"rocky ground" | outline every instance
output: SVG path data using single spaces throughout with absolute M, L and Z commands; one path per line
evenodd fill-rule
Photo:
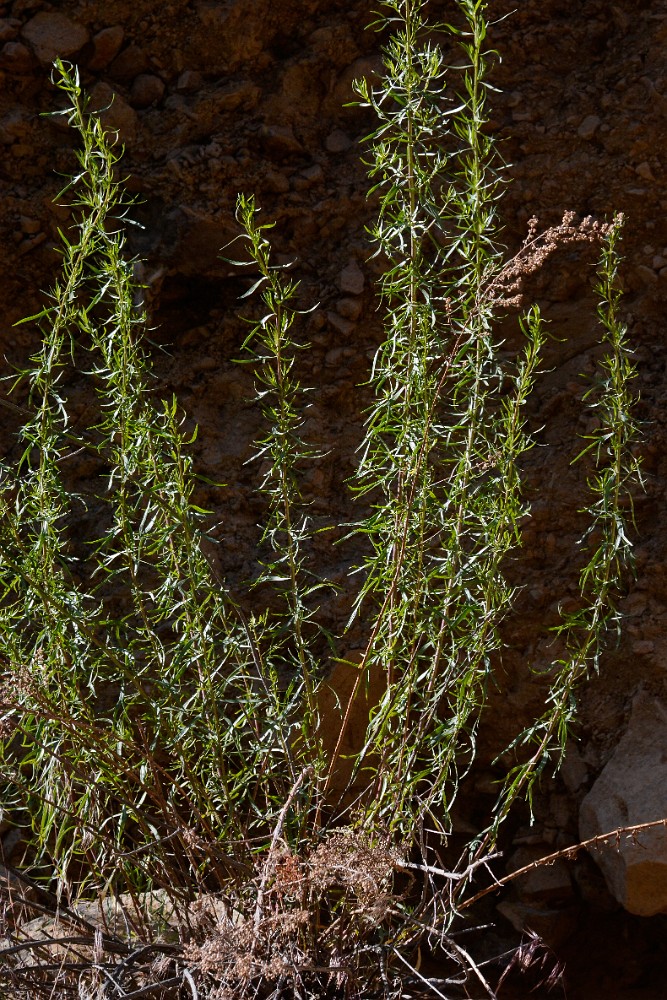
M 238 191 L 254 192 L 267 220 L 276 220 L 274 243 L 281 260 L 295 259 L 304 307 L 317 306 L 304 323 L 303 383 L 316 387 L 305 432 L 324 457 L 313 464 L 305 486 L 317 523 L 342 525 L 354 516 L 345 480 L 353 469 L 369 362 L 381 333 L 374 292 L 377 264 L 370 259 L 364 227 L 373 217 L 361 155 L 371 122 L 365 110 L 344 105 L 353 99 L 351 81 L 379 68 L 379 44 L 364 0 L 65 0 L 0 2 L 0 336 L 3 375 L 22 365 L 36 341 L 36 330 L 12 324 L 36 310 L 57 269 L 58 227 L 67 226 L 68 210 L 53 204 L 63 174 L 73 170 L 73 138 L 60 121 L 40 117 L 62 101 L 48 80 L 54 56 L 74 59 L 97 108 L 113 103 L 105 118 L 122 135 L 129 188 L 140 198 L 132 250 L 143 258 L 159 392 L 177 393 L 192 422 L 200 425 L 196 462 L 203 475 L 229 486 L 203 490 L 199 499 L 222 516 L 218 559 L 233 584 L 252 576 L 261 506 L 253 492 L 254 472 L 244 464 L 258 427 L 249 374 L 236 364 L 246 329 L 236 316 L 246 277 L 219 254 L 237 233 L 233 207 Z M 665 379 L 664 307 L 667 294 L 667 193 L 663 165 L 667 124 L 667 2 L 663 0 L 491 0 L 492 42 L 503 58 L 494 71 L 494 123 L 511 179 L 502 206 L 506 243 L 516 250 L 533 215 L 545 226 L 559 222 L 564 210 L 602 218 L 625 212 L 624 307 L 638 367 L 646 494 L 637 501 L 637 580 L 629 588 L 623 639 L 581 697 L 581 726 L 559 779 L 546 778 L 536 802 L 536 823 L 516 820 L 507 849 L 511 869 L 576 840 L 592 831 L 667 815 L 667 583 L 663 497 L 667 466 L 662 398 Z M 496 746 L 540 705 L 543 687 L 531 671 L 549 656 L 544 631 L 576 584 L 572 555 L 580 530 L 581 483 L 569 464 L 583 423 L 580 403 L 595 356 L 596 331 L 590 260 L 570 254 L 554 261 L 531 287 L 552 326 L 546 368 L 530 417 L 540 440 L 525 469 L 534 511 L 517 577 L 527 584 L 508 632 L 509 650 L 498 670 L 502 699 L 491 700 L 487 744 Z M 540 870 L 520 883 L 499 903 L 499 941 L 513 929 L 530 925 L 569 960 L 569 997 L 657 997 L 667 974 L 661 952 L 667 908 L 667 842 L 664 831 L 643 843 L 641 861 L 627 848 L 595 865 L 588 856 Z M 351 545 L 330 546 L 342 529 L 331 532 L 316 553 L 320 566 L 342 589 L 325 610 L 333 629 L 343 623 L 350 602 L 349 568 L 358 554 Z M 489 767 L 457 819 L 464 831 L 482 802 L 492 803 L 494 771 Z M 83 377 L 67 385 L 75 414 L 85 420 L 90 392 Z M 4 455 L 12 457 L 12 417 L 8 412 L 0 439 Z M 433 0 L 433 16 L 450 17 L 452 0 Z M 97 469 L 81 466 L 79 478 L 95 478 Z

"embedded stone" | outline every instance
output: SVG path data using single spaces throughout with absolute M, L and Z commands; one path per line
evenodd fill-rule
M 130 102 L 134 107 L 141 108 L 146 108 L 160 101 L 164 94 L 165 88 L 164 82 L 157 76 L 150 74 L 140 74 L 133 82 L 130 93 Z
M 106 82 L 100 82 L 91 89 L 91 110 L 99 112 L 101 120 L 105 128 L 111 132 L 116 132 L 120 141 L 125 142 L 132 141 L 136 136 L 138 120 L 135 110 L 117 93 Z
M 40 63 L 45 66 L 50 66 L 57 57 L 69 59 L 84 47 L 89 40 L 89 33 L 85 27 L 60 13 L 39 12 L 25 26 L 22 33 L 24 38 L 30 45 Z
M 202 89 L 204 82 L 203 76 L 199 71 L 193 70 L 185 70 L 180 74 L 176 83 L 176 91 L 183 93 L 193 93 Z
M 6 146 L 10 146 L 24 139 L 29 130 L 29 127 L 25 119 L 19 111 L 13 111 L 0 120 L 0 145 Z
M 655 182 L 655 177 L 650 164 L 646 161 L 644 161 L 635 168 L 635 172 L 643 179 L 651 182 Z
M 642 691 L 635 698 L 628 728 L 602 772 L 581 804 L 579 828 L 581 838 L 585 840 L 617 830 L 625 831 L 590 846 L 588 850 L 602 872 L 612 896 L 629 912 L 641 916 L 650 916 L 667 912 L 667 823 L 644 830 L 636 830 L 639 825 L 667 817 L 667 707 L 656 698 Z
M 340 333 L 345 336 L 348 336 L 354 328 L 353 323 L 349 321 L 334 311 L 327 311 L 326 316 L 329 323 L 332 326 Z
M 294 135 L 291 126 L 276 125 L 274 126 L 263 126 L 260 131 L 260 135 L 264 148 L 269 155 L 274 155 L 280 159 L 303 153 L 303 148 Z
M 0 51 L 0 68 L 13 75 L 21 76 L 30 74 L 33 67 L 33 58 L 30 51 L 26 46 L 19 42 L 10 41 L 5 44 Z
M 596 115 L 591 114 L 584 118 L 578 128 L 577 133 L 579 137 L 585 140 L 589 140 L 593 138 L 601 123 L 601 119 Z
M 339 286 L 342 292 L 354 295 L 358 295 L 362 293 L 364 288 L 365 280 L 364 274 L 356 261 L 352 260 L 340 273 L 339 280 Z
M 89 70 L 101 70 L 108 66 L 118 54 L 124 39 L 124 29 L 120 24 L 100 30 L 93 38 L 93 54 L 88 63 Z
M 334 153 L 342 153 L 351 147 L 352 141 L 348 135 L 342 129 L 336 129 L 328 135 L 325 141 L 325 146 L 328 151 Z
M 556 948 L 563 944 L 577 929 L 578 909 L 575 905 L 562 908 L 548 908 L 528 905 L 517 899 L 512 897 L 498 904 L 496 908 L 499 913 L 508 920 L 518 933 L 531 932 L 536 934 L 551 947 Z
M 17 35 L 21 22 L 15 18 L 0 18 L 0 44 L 14 39 Z
M 560 859 L 549 863 L 541 861 L 545 851 L 538 847 L 522 846 L 512 855 L 507 864 L 507 871 L 511 873 L 532 865 L 526 872 L 516 877 L 513 884 L 519 898 L 525 903 L 532 905 L 540 904 L 561 905 L 571 900 L 573 896 L 572 880 L 567 863 Z
M 127 83 L 134 78 L 149 69 L 149 59 L 143 49 L 136 45 L 132 44 L 122 51 L 113 61 L 109 67 L 109 74 L 113 79 L 123 83 Z
M 350 298 L 346 297 L 339 299 L 336 303 L 336 309 L 340 316 L 351 321 L 356 321 L 359 317 L 362 307 L 362 301 L 358 298 Z

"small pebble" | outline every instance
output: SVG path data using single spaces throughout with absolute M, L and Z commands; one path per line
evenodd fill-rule
M 328 135 L 325 141 L 325 146 L 328 151 L 334 153 L 342 153 L 351 147 L 352 141 L 348 135 L 340 129 L 336 129 L 332 133 Z
M 143 49 L 136 45 L 132 44 L 118 54 L 109 67 L 109 74 L 113 79 L 122 83 L 126 83 L 149 69 L 149 61 L 147 56 Z
M 327 311 L 326 315 L 329 324 L 345 336 L 350 334 L 354 328 L 354 324 L 332 311 Z
M 637 640 L 632 643 L 633 654 L 641 656 L 650 654 L 654 652 L 655 648 L 655 643 L 650 640 Z
M 33 66 L 33 58 L 29 50 L 26 46 L 19 42 L 10 41 L 5 44 L 0 51 L 0 68 L 12 75 L 23 76 L 31 73 Z
M 291 126 L 275 125 L 265 125 L 260 130 L 260 135 L 264 148 L 269 155 L 273 155 L 280 159 L 299 154 L 303 152 L 303 148 L 294 135 Z
M 130 93 L 130 102 L 134 107 L 141 108 L 146 108 L 160 101 L 164 94 L 165 86 L 162 80 L 157 76 L 150 74 L 140 74 L 134 79 Z
M 588 115 L 583 120 L 577 129 L 577 133 L 579 137 L 585 140 L 591 140 L 601 124 L 601 119 L 595 115 Z
M 351 321 L 356 321 L 359 317 L 362 307 L 362 301 L 358 298 L 346 298 L 348 297 L 337 300 L 336 307 L 337 312 L 343 317 Z
M 285 193 L 289 190 L 290 184 L 288 178 L 282 173 L 278 171 L 269 171 L 266 176 L 265 186 L 268 191 L 275 193 Z
M 648 162 L 644 161 L 635 168 L 635 172 L 643 179 L 647 181 L 656 181 L 650 165 Z
M 124 29 L 120 24 L 103 29 L 93 37 L 93 55 L 88 64 L 88 68 L 94 71 L 103 69 L 110 64 L 120 51 L 124 38 Z
M 21 23 L 18 19 L 12 18 L 2 18 L 0 21 L 0 44 L 14 39 L 17 35 Z
M 312 183 L 319 183 L 324 177 L 322 168 L 319 164 L 315 164 L 301 171 L 301 176 L 308 181 Z
M 39 232 L 41 225 L 39 220 L 24 216 L 20 216 L 20 223 L 22 232 L 29 235 Z
M 363 292 L 365 281 L 364 275 L 357 262 L 353 260 L 340 272 L 339 281 L 339 286 L 342 292 L 357 296 Z
M 199 91 L 203 87 L 204 81 L 202 74 L 200 72 L 192 70 L 184 70 L 177 79 L 175 90 L 180 93 L 193 93 Z
M 635 269 L 636 274 L 640 279 L 644 283 L 652 284 L 657 282 L 657 276 L 655 271 L 650 267 L 643 265 L 638 265 Z

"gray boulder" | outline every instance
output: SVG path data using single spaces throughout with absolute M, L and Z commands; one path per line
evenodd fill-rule
M 641 690 L 634 700 L 629 726 L 593 787 L 581 804 L 579 829 L 581 838 L 585 840 L 619 828 L 626 828 L 667 817 L 667 707 L 656 698 Z M 611 893 L 628 912 L 642 916 L 667 913 L 667 819 L 665 824 L 647 830 L 623 833 L 617 838 L 609 838 L 588 848 L 602 872 Z

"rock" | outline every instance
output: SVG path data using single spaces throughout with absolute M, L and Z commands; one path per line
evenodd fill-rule
M 325 141 L 325 147 L 329 152 L 336 153 L 340 153 L 346 151 L 352 145 L 352 141 L 348 135 L 340 129 L 336 129 L 328 135 Z
M 219 123 L 218 116 L 222 113 L 236 110 L 242 107 L 247 111 L 255 106 L 261 93 L 259 89 L 247 81 L 240 81 L 217 88 L 201 97 L 195 106 L 194 113 L 200 121 L 205 118 L 215 125 Z M 281 147 L 282 139 L 286 140 L 288 146 L 294 151 L 302 152 L 302 148 L 289 129 L 285 129 L 283 134 L 276 130 L 276 134 L 267 137 L 269 145 L 275 140 L 275 148 Z
M 352 260 L 348 264 L 340 273 L 339 280 L 339 286 L 342 292 L 354 295 L 358 295 L 363 292 L 365 281 L 365 277 L 356 260 Z
M 613 913 L 620 909 L 619 903 L 611 895 L 601 871 L 588 856 L 583 853 L 574 866 L 574 880 L 580 897 L 587 907 L 597 913 Z
M 376 85 L 381 77 L 383 71 L 382 60 L 380 56 L 363 56 L 358 58 L 341 73 L 335 85 L 331 97 L 338 108 L 345 104 L 359 99 L 353 87 L 354 80 L 365 79 L 370 86 Z
M 10 41 L 5 44 L 0 51 L 0 68 L 10 74 L 18 76 L 25 76 L 31 74 L 33 67 L 33 58 L 31 52 L 26 46 L 19 42 Z
M 336 312 L 332 311 L 327 311 L 326 316 L 329 323 L 332 326 L 340 333 L 344 336 L 349 336 L 354 328 L 354 324 L 344 318 Z
M 588 115 L 583 120 L 577 129 L 577 133 L 579 137 L 585 140 L 591 140 L 601 124 L 601 119 L 596 115 Z
M 527 846 L 544 845 L 544 829 L 542 825 L 533 823 L 532 825 L 523 825 L 518 828 L 511 843 L 515 846 Z
M 346 319 L 354 322 L 358 319 L 362 308 L 362 301 L 358 298 L 350 298 L 346 297 L 339 299 L 336 303 L 336 310 L 340 315 Z
M 155 933 L 157 941 L 164 943 L 174 943 L 179 940 L 178 917 L 167 890 L 158 889 L 138 895 L 127 893 L 114 897 L 110 895 L 95 901 L 81 901 L 73 904 L 73 912 L 96 928 L 126 941 L 136 941 L 136 928 L 128 923 L 127 914 L 132 913 L 142 921 L 146 921 Z M 36 939 L 41 941 L 51 938 L 52 942 L 43 945 L 52 960 L 62 960 L 73 957 L 71 942 L 61 940 L 73 934 L 85 936 L 89 934 L 66 913 L 59 912 L 55 914 L 44 914 L 21 924 L 21 934 L 27 940 Z M 222 919 L 225 911 L 218 901 L 207 895 L 202 895 L 200 905 L 207 908 L 214 919 Z M 76 944 L 76 955 L 92 957 L 93 945 L 92 939 L 90 944 Z
M 147 107 L 160 101 L 164 95 L 165 87 L 164 82 L 157 76 L 150 74 L 140 74 L 133 82 L 130 93 L 130 102 L 133 107 L 142 109 Z
M 560 775 L 568 791 L 575 794 L 586 782 L 588 778 L 589 770 L 588 766 L 580 754 L 576 744 L 571 740 L 567 743 L 565 756 L 562 763 L 560 771 Z
M 15 143 L 11 149 L 11 154 L 14 159 L 34 157 L 34 146 L 28 143 Z
M 112 79 L 121 83 L 127 83 L 134 78 L 148 70 L 150 66 L 149 60 L 143 49 L 136 45 L 131 44 L 116 57 L 111 64 L 108 71 Z
M 194 93 L 202 89 L 204 82 L 203 76 L 200 72 L 193 70 L 185 70 L 179 75 L 175 89 L 180 93 Z
M 0 18 L 0 44 L 14 39 L 17 35 L 21 22 L 15 18 Z
M 363 657 L 361 649 L 349 652 L 345 658 L 337 661 L 328 679 L 320 688 L 317 695 L 321 725 L 320 734 L 325 755 L 331 759 L 339 741 L 343 719 L 347 715 L 347 723 L 340 742 L 339 755 L 333 770 L 330 792 L 332 799 L 345 789 L 353 769 L 354 756 L 363 746 L 371 710 L 379 701 L 384 690 L 385 680 L 381 670 L 374 666 L 360 676 L 359 664 Z M 357 783 L 363 787 L 368 777 L 360 775 Z
M 538 935 L 549 947 L 556 948 L 563 944 L 576 930 L 578 918 L 578 908 L 573 906 L 561 909 L 557 908 L 547 908 L 530 906 L 515 898 L 510 898 L 497 905 L 496 910 L 510 922 L 517 932 L 521 933 L 531 931 Z
M 320 164 L 313 164 L 313 165 L 301 171 L 291 179 L 291 183 L 295 191 L 307 190 L 316 185 L 321 184 L 324 179 L 324 173 Z
M 39 232 L 41 228 L 41 224 L 39 220 L 26 216 L 21 216 L 19 221 L 22 232 L 28 235 L 33 235 Z
M 281 159 L 296 155 L 303 154 L 303 148 L 294 135 L 291 126 L 275 125 L 271 126 L 263 126 L 260 131 L 260 137 L 264 148 L 267 153 Z
M 636 285 L 640 288 L 645 285 L 657 284 L 658 276 L 653 269 L 645 265 L 637 265 L 634 269 L 634 275 L 637 279 Z
M 348 360 L 354 355 L 354 351 L 348 348 L 340 347 L 330 349 L 325 356 L 324 361 L 326 366 L 335 368 L 340 370 L 346 360 Z
M 563 859 L 548 863 L 539 864 L 514 880 L 513 885 L 520 900 L 531 905 L 545 903 L 552 905 L 566 903 L 573 898 L 573 887 L 568 865 Z M 539 848 L 525 846 L 518 849 L 507 862 L 508 874 L 538 861 L 546 853 Z
M 611 758 L 581 805 L 579 829 L 581 838 L 588 839 L 610 831 L 667 817 L 667 707 L 649 694 L 641 691 L 634 700 L 629 726 Z M 590 853 L 601 869 L 611 893 L 626 910 L 641 917 L 667 912 L 667 827 L 660 826 L 635 833 L 621 834 L 619 841 L 614 837 L 589 848 Z
M 638 656 L 645 656 L 649 655 L 655 651 L 655 643 L 651 640 L 642 639 L 644 640 L 635 640 L 632 644 L 632 653 Z
M 576 829 L 576 806 L 574 806 L 569 796 L 563 794 L 553 793 L 549 798 L 549 808 L 551 824 L 556 829 L 560 831 L 571 830 Z
M 286 193 L 290 187 L 290 183 L 287 177 L 279 171 L 268 171 L 265 180 L 265 190 L 275 193 Z
M 46 233 L 42 232 L 24 239 L 19 245 L 17 252 L 18 256 L 22 256 L 32 251 L 42 244 L 46 239 Z
M 176 114 L 186 114 L 187 104 L 186 98 L 181 94 L 172 93 L 166 98 L 163 106 L 165 110 L 178 113 Z
M 99 112 L 104 127 L 113 132 L 117 132 L 119 140 L 124 143 L 133 141 L 136 136 L 138 121 L 136 112 L 110 85 L 104 82 L 98 82 L 92 89 L 90 93 L 91 101 L 91 110 Z
M 29 129 L 26 121 L 20 111 L 14 111 L 0 120 L 0 145 L 6 146 L 10 146 L 17 142 L 21 141 L 26 135 Z
M 635 168 L 635 172 L 643 179 L 651 182 L 655 182 L 655 177 L 650 164 L 646 161 L 644 161 Z
M 89 34 L 84 26 L 59 13 L 39 12 L 23 28 L 22 35 L 32 48 L 39 62 L 44 66 L 50 66 L 57 57 L 69 59 L 82 49 L 89 40 Z
M 88 68 L 94 71 L 106 68 L 118 54 L 124 39 L 124 29 L 120 24 L 100 30 L 93 38 L 93 54 L 88 63 Z

